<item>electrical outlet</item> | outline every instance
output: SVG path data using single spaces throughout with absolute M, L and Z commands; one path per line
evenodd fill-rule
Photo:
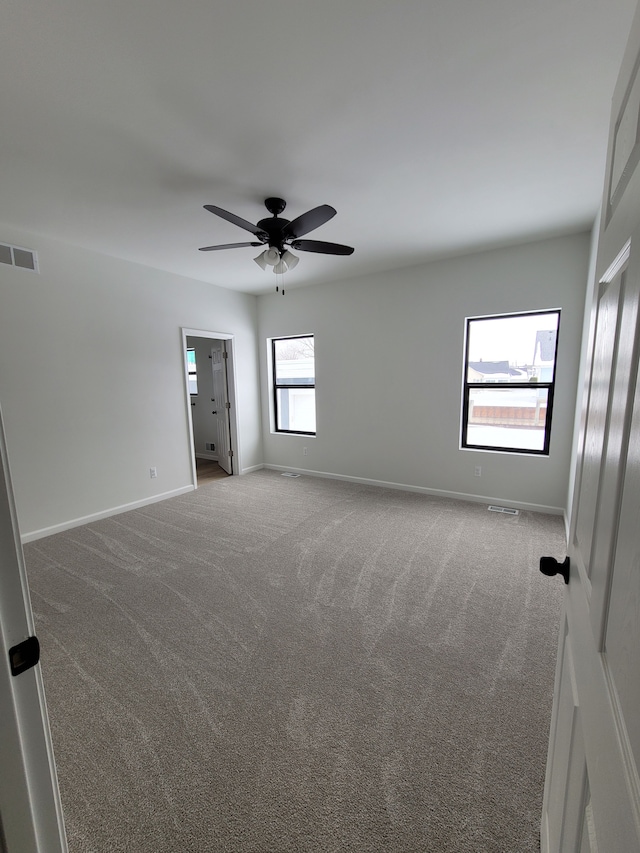
M 482 473 L 482 469 L 481 466 L 475 466 L 475 468 L 474 473 L 476 477 L 480 477 Z
M 150 478 L 153 479 L 157 478 L 157 468 L 155 467 L 151 467 L 150 470 Z
M 303 455 L 306 456 L 308 455 L 308 449 L 307 447 L 303 447 Z

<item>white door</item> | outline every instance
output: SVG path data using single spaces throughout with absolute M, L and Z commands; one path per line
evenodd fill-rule
M 0 670 L 0 848 L 7 853 L 63 853 L 67 850 L 39 663 L 26 669 L 38 656 L 23 557 L 11 485 L 5 441 L 0 411 L 0 653 L 2 657 Z
M 541 846 L 543 853 L 635 853 L 640 851 L 640 526 L 640 386 L 638 382 L 640 275 L 640 108 L 640 18 L 637 12 L 614 96 L 606 179 L 597 256 L 588 361 L 568 551 L 571 565 L 562 618 L 542 820 Z
M 230 405 L 228 392 L 227 371 L 227 354 L 225 340 L 219 340 L 213 344 L 211 351 L 213 378 L 213 388 L 212 411 L 215 417 L 217 438 L 218 463 L 228 474 L 232 474 L 232 452 L 230 436 Z

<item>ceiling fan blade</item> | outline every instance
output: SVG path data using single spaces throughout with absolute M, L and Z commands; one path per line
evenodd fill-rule
M 310 252 L 337 255 L 350 255 L 354 252 L 354 248 L 345 245 L 328 242 L 313 240 L 294 240 L 291 244 L 292 248 L 296 250 Z
M 303 214 L 290 222 L 283 229 L 282 234 L 283 240 L 291 240 L 302 236 L 317 228 L 336 215 L 336 210 L 332 207 L 328 205 L 321 205 Z
M 214 205 L 204 205 L 205 209 L 229 222 L 238 226 L 252 233 L 264 242 L 268 239 L 268 235 L 261 229 L 244 219 L 232 213 Z
M 199 251 L 212 251 L 233 248 L 240 247 L 261 246 L 264 244 L 260 242 L 245 242 L 239 243 L 224 244 L 205 247 L 200 248 Z

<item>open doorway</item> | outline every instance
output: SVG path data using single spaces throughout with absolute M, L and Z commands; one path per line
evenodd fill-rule
M 182 338 L 185 369 L 190 444 L 194 487 L 241 472 L 238 450 L 233 336 L 229 334 L 202 330 L 182 329 Z

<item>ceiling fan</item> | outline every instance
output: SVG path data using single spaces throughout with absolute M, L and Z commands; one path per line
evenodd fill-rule
M 263 269 L 272 265 L 274 273 L 283 273 L 297 265 L 299 259 L 290 251 L 289 247 L 298 251 L 336 255 L 352 255 L 354 248 L 340 244 L 315 240 L 299 239 L 323 224 L 336 215 L 336 210 L 328 205 L 321 205 L 306 212 L 292 221 L 280 217 L 286 206 L 286 202 L 280 198 L 270 197 L 265 200 L 265 206 L 273 217 L 261 219 L 256 225 L 232 213 L 214 205 L 204 205 L 205 209 L 253 234 L 258 239 L 254 241 L 217 245 L 200 248 L 200 251 L 214 251 L 223 249 L 265 245 L 269 247 L 254 259 Z

